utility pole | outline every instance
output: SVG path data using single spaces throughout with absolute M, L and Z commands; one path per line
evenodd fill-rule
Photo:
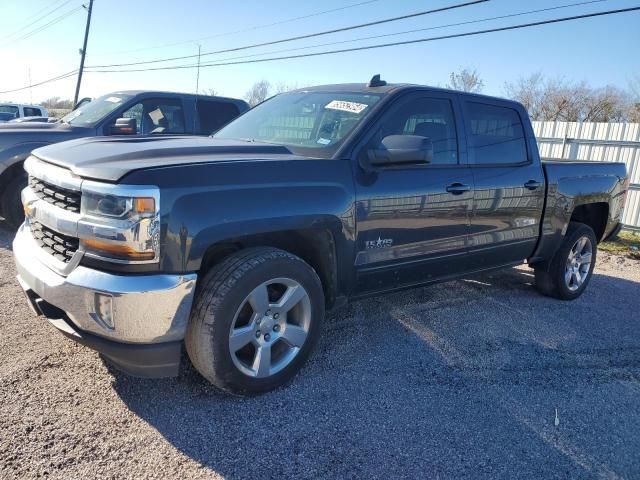
M 198 63 L 197 72 L 196 91 L 196 95 L 198 95 L 199 87 L 199 80 L 200 64 L 201 46 L 202 45 L 198 44 Z
M 76 105 L 78 101 L 79 94 L 80 88 L 83 72 L 88 40 L 93 3 L 94 0 L 89 0 L 89 5 L 88 10 L 87 21 L 85 31 L 83 47 L 80 52 L 81 54 L 81 59 L 77 82 L 74 99 L 74 105 Z M 87 8 L 84 4 L 83 8 Z
M 33 104 L 32 85 L 31 74 L 31 69 L 29 65 L 28 70 L 29 89 L 30 95 L 30 104 Z

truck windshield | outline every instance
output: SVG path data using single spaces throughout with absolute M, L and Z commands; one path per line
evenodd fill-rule
M 276 96 L 250 110 L 214 134 L 214 138 L 236 139 L 272 143 L 286 146 L 296 153 L 324 158 L 330 158 L 345 138 L 371 110 L 374 104 L 380 100 L 381 95 L 357 93 L 301 92 L 293 92 Z
M 128 101 L 133 96 L 116 93 L 103 96 L 83 105 L 65 116 L 60 120 L 64 123 L 80 126 L 92 126 L 114 111 Z
M 0 113 L 6 113 L 11 114 L 14 116 L 11 118 L 17 117 L 19 112 L 19 110 L 17 106 L 9 105 L 0 105 Z

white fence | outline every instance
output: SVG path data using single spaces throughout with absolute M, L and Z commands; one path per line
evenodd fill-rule
M 533 126 L 542 158 L 590 161 L 598 161 L 621 162 L 625 163 L 630 177 L 630 188 L 627 198 L 623 221 L 625 228 L 640 231 L 640 124 L 624 123 L 585 123 L 563 122 L 543 122 L 535 121 Z

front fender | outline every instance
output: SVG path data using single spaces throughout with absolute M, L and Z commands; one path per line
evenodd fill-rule
M 199 269 L 204 255 L 210 246 L 242 237 L 293 230 L 328 229 L 333 233 L 337 244 L 344 244 L 349 234 L 349 223 L 343 220 L 349 216 L 351 203 L 347 192 L 335 185 L 308 185 L 285 188 L 285 194 L 278 189 L 248 187 L 235 190 L 192 193 L 178 198 L 174 203 L 167 224 L 164 264 L 162 269 L 194 271 Z
M 5 149 L 0 152 L 0 163 L 6 170 L 13 165 L 24 161 L 30 154 L 33 150 L 49 144 L 45 142 L 26 142 L 17 144 Z
M 293 230 L 328 229 L 334 236 L 337 260 L 353 261 L 354 235 L 355 230 L 353 210 L 354 201 L 353 182 L 349 160 L 306 159 L 249 161 L 245 160 L 200 164 L 152 169 L 133 173 L 123 179 L 123 183 L 142 183 L 159 185 L 161 192 L 161 270 L 168 272 L 191 272 L 199 270 L 207 250 L 212 246 L 248 236 Z

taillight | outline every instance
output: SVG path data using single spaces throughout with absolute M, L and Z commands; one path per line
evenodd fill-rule
M 624 190 L 622 204 L 622 208 L 626 207 L 625 206 L 628 193 L 630 185 L 630 177 L 628 176 L 625 181 L 623 186 Z

